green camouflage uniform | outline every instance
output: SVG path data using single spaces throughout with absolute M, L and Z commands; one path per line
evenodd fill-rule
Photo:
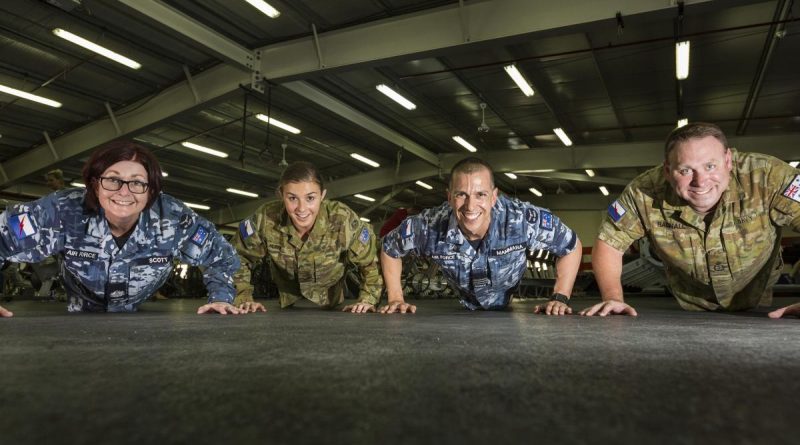
M 634 179 L 611 206 L 600 228 L 598 238 L 622 252 L 636 240 L 647 235 L 658 257 L 664 262 L 670 289 L 685 310 L 740 310 L 771 304 L 772 288 L 779 276 L 783 265 L 780 246 L 781 228 L 788 225 L 795 230 L 800 229 L 800 172 L 774 157 L 752 153 L 739 153 L 732 148 L 733 167 L 728 188 L 722 195 L 708 227 L 701 216 L 679 197 L 665 178 L 663 165 L 651 169 Z
M 344 204 L 334 201 L 323 201 L 313 227 L 305 241 L 299 237 L 281 201 L 266 203 L 251 217 L 241 222 L 239 232 L 232 243 L 242 258 L 243 265 L 235 278 L 237 293 L 236 304 L 252 300 L 252 288 L 249 268 L 244 266 L 245 262 L 251 264 L 268 254 L 271 261 L 270 267 L 272 278 L 279 290 L 281 307 L 290 306 L 303 297 L 321 306 L 334 307 L 344 301 L 344 279 L 346 262 L 355 265 L 359 271 L 361 285 L 358 301 L 374 305 L 379 303 L 383 282 L 378 266 L 376 237 L 369 225 L 361 221 L 356 213 Z

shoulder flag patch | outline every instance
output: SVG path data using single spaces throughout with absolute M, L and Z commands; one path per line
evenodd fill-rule
M 406 239 L 411 237 L 413 234 L 413 229 L 411 221 L 407 221 L 403 227 L 401 234 L 402 239 Z
M 367 244 L 370 238 L 369 230 L 367 228 L 363 228 L 361 231 L 358 240 L 363 244 Z
M 625 214 L 626 210 L 617 199 L 608 207 L 608 213 L 614 222 L 618 222 Z
M 787 187 L 783 192 L 782 195 L 786 197 L 795 201 L 800 202 L 800 175 L 797 175 L 791 183 Z
M 240 222 L 240 231 L 242 239 L 246 239 L 254 234 L 254 228 L 252 222 L 248 218 Z
M 21 240 L 35 234 L 37 230 L 31 221 L 28 213 L 22 213 L 20 214 L 14 215 L 9 218 L 9 226 L 19 241 Z
M 546 211 L 542 210 L 539 215 L 540 221 L 540 228 L 548 230 L 553 230 L 554 225 L 553 222 L 553 217 L 551 213 Z
M 191 238 L 191 242 L 195 244 L 200 247 L 202 247 L 206 241 L 208 237 L 209 233 L 206 229 L 199 225 L 194 234 Z

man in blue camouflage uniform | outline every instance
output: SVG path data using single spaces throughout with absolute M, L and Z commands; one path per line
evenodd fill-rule
M 381 309 L 383 313 L 416 311 L 415 306 L 405 303 L 400 282 L 402 267 L 401 257 L 411 253 L 429 258 L 438 264 L 447 280 L 458 289 L 461 303 L 470 310 L 485 309 L 500 309 L 507 306 L 526 269 L 528 252 L 542 249 L 549 251 L 560 257 L 556 262 L 557 278 L 554 287 L 554 295 L 546 305 L 536 307 L 534 311 L 558 315 L 572 313 L 567 303 L 579 268 L 582 253 L 581 244 L 576 234 L 549 211 L 518 200 L 499 195 L 492 178 L 492 168 L 483 160 L 476 158 L 466 158 L 452 168 L 447 203 L 408 218 L 384 238 L 381 262 L 388 295 L 388 304 Z
M 33 202 L 14 205 L 0 215 L 0 261 L 36 263 L 51 255 L 61 255 L 63 283 L 68 295 L 68 311 L 73 312 L 135 312 L 139 304 L 154 294 L 170 275 L 173 257 L 187 264 L 204 266 L 203 276 L 209 295 L 208 303 L 197 312 L 239 313 L 230 305 L 234 297 L 233 275 L 240 265 L 238 257 L 232 247 L 215 229 L 211 223 L 200 217 L 179 200 L 159 192 L 153 195 L 147 207 L 138 214 L 131 213 L 135 226 L 121 237 L 112 233 L 109 210 L 101 202 L 97 212 L 87 211 L 88 192 L 80 189 L 68 189 L 53 193 Z M 102 178 L 116 181 L 119 191 L 107 192 L 119 200 L 132 196 L 134 182 L 113 178 Z M 136 185 L 143 188 L 142 195 L 148 190 L 146 179 Z M 0 316 L 12 316 L 10 312 L 0 307 Z M 160 167 L 153 171 L 160 175 Z

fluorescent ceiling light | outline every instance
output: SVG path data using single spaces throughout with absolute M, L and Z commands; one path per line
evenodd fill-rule
M 162 177 L 167 177 L 169 176 L 167 172 L 162 170 Z
M 525 96 L 529 97 L 535 95 L 533 90 L 527 81 L 516 67 L 514 64 L 505 66 L 505 70 L 523 92 Z
M 280 12 L 269 4 L 262 0 L 244 0 L 248 3 L 269 17 L 274 19 L 280 16 Z
M 366 201 L 373 202 L 375 201 L 375 199 L 365 195 L 359 194 L 355 194 L 354 196 L 358 198 Z
M 56 28 L 52 30 L 55 35 L 112 60 L 133 69 L 141 69 L 141 64 L 133 60 L 83 38 L 60 28 Z
M 294 134 L 298 134 L 302 132 L 297 128 L 282 122 L 263 114 L 257 114 L 256 118 L 277 127 Z
M 229 157 L 227 153 L 199 145 L 189 142 L 182 142 L 181 145 L 187 148 L 202 152 L 219 157 L 225 158 Z
M 570 146 L 572 145 L 572 141 L 570 139 L 563 130 L 562 128 L 557 128 L 553 129 L 554 132 L 565 146 Z
M 688 124 L 688 118 L 682 118 L 677 121 L 677 128 L 680 128 Z
M 391 88 L 384 84 L 380 84 L 376 86 L 376 89 L 396 102 L 408 110 L 414 110 L 416 107 L 416 105 L 397 92 Z
M 791 161 L 793 162 L 789 162 L 789 165 L 794 168 L 797 168 L 799 164 L 800 166 L 800 161 Z
M 356 153 L 351 153 L 350 155 L 351 157 L 371 166 L 376 168 L 381 166 L 380 165 L 380 164 L 368 158 Z
M 541 192 L 537 189 L 533 187 L 529 188 L 529 191 L 535 195 L 539 197 L 543 196 L 542 192 Z
M 358 218 L 362 221 L 367 222 L 369 223 L 370 221 L 370 219 L 363 217 Z
M 421 187 L 430 190 L 434 188 L 430 185 L 422 181 L 417 180 L 419 181 L 414 182 Z
M 594 177 L 595 176 L 595 172 L 591 169 L 585 169 L 586 174 L 590 177 Z
M 461 145 L 469 151 L 472 152 L 476 152 L 477 150 L 475 147 L 461 137 L 459 136 L 453 136 L 452 138 L 453 140 Z
M 687 40 L 680 42 L 676 42 L 676 77 L 679 81 L 688 78 L 689 72 L 690 46 L 690 42 Z
M 189 207 L 201 210 L 210 210 L 210 207 L 205 205 L 198 204 L 187 202 L 184 201 L 184 204 Z
M 259 196 L 258 194 L 241 190 L 240 190 L 233 188 L 226 188 L 226 191 L 232 193 L 241 195 L 254 198 L 258 198 Z
M 600 186 L 599 189 L 604 196 L 608 196 L 609 194 L 609 193 L 608 189 L 604 186 Z
M 63 105 L 59 102 L 36 95 L 3 85 L 0 85 L 0 92 L 12 95 L 32 101 L 42 104 L 57 108 L 59 108 Z
M 78 182 L 71 182 L 70 185 L 74 187 L 78 187 L 85 188 L 86 186 L 85 184 Z
M 517 179 L 517 175 L 514 175 L 516 174 L 510 172 L 506 172 L 505 175 L 510 178 L 510 179 L 515 180 Z

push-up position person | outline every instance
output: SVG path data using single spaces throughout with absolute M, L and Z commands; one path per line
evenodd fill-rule
M 556 262 L 556 279 L 553 296 L 547 304 L 536 307 L 534 311 L 557 315 L 572 313 L 568 303 L 580 264 L 582 253 L 581 244 L 576 234 L 549 211 L 518 200 L 498 195 L 490 165 L 479 158 L 466 158 L 452 167 L 448 192 L 448 202 L 406 219 L 384 238 L 381 262 L 388 295 L 388 304 L 380 310 L 384 313 L 416 311 L 416 307 L 405 302 L 401 284 L 402 257 L 410 252 L 428 258 L 439 265 L 446 279 L 457 289 L 460 301 L 467 309 L 500 309 L 507 306 L 526 269 L 529 252 L 541 249 L 547 250 L 560 257 Z

